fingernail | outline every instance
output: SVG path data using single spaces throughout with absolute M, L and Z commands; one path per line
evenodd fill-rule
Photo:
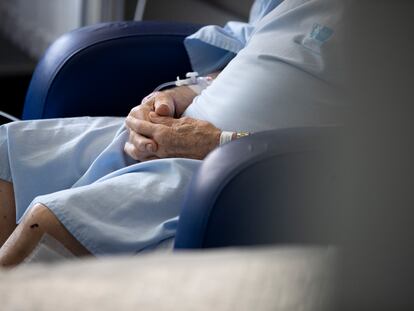
M 146 150 L 149 152 L 153 152 L 153 148 L 152 144 L 146 144 Z

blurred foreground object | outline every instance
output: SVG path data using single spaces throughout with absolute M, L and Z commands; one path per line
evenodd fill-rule
M 98 261 L 93 260 L 73 262 L 55 266 L 47 265 L 28 265 L 9 272 L 0 271 L 0 300 L 4 310 L 102 310 L 229 310 L 256 310 L 260 311 L 271 310 L 331 310 L 333 286 L 335 251 L 329 248 L 269 248 L 250 250 L 230 249 L 222 251 L 192 252 L 159 256 L 150 255 L 133 258 L 121 257 Z M 21 295 L 22 292 L 26 293 L 23 300 Z
M 412 32 L 414 20 L 414 2 L 401 0 L 385 1 L 371 0 L 367 1 L 349 1 L 347 47 L 346 51 L 349 77 L 348 84 L 351 97 L 352 110 L 347 123 L 348 134 L 346 147 L 340 159 L 345 183 L 342 199 L 338 200 L 336 221 L 327 233 L 337 237 L 338 241 L 346 250 L 341 271 L 339 295 L 341 307 L 345 310 L 414 310 L 414 299 L 412 292 L 414 277 L 414 250 L 413 246 L 414 228 L 414 187 L 413 183 L 414 169 L 414 128 L 413 117 L 414 113 L 413 98 L 414 41 Z

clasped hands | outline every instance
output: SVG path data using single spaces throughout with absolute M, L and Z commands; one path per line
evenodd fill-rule
M 198 159 L 202 159 L 219 144 L 221 130 L 208 122 L 188 117 L 180 117 L 183 112 L 191 103 L 196 94 L 186 87 L 179 87 L 165 91 L 152 93 L 142 100 L 141 104 L 133 108 L 127 117 L 125 123 L 129 133 L 129 138 L 124 147 L 124 150 L 129 156 L 138 161 L 146 161 L 154 159 L 176 157 Z

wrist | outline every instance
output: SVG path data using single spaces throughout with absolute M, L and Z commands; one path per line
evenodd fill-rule
M 192 102 L 194 98 L 195 98 L 197 94 L 190 89 L 189 87 L 185 86 L 179 86 L 163 91 L 171 95 L 174 100 L 175 112 L 175 117 L 177 118 L 181 117 L 182 114 Z
M 234 137 L 235 132 L 223 131 L 221 131 L 219 139 L 219 144 L 220 146 L 225 144 L 233 140 L 233 135 Z
M 219 141 L 219 145 L 223 145 L 231 141 L 244 137 L 248 136 L 251 134 L 248 132 L 237 132 L 221 131 Z

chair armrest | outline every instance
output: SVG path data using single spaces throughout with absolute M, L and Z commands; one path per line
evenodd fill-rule
M 112 22 L 81 28 L 68 33 L 59 38 L 47 51 L 38 65 L 31 81 L 24 105 L 23 119 L 66 117 L 89 115 L 94 116 L 102 115 L 123 116 L 127 114 L 132 107 L 140 103 L 141 99 L 150 92 L 159 84 L 166 81 L 175 80 L 177 75 L 182 75 L 191 70 L 190 64 L 183 43 L 184 38 L 198 29 L 200 25 L 160 22 Z
M 202 248 L 232 246 L 261 245 L 292 242 L 297 243 L 325 243 L 327 237 L 318 235 L 327 216 L 333 210 L 327 201 L 337 186 L 330 177 L 334 175 L 336 168 L 334 156 L 339 129 L 328 127 L 319 128 L 295 128 L 262 132 L 226 144 L 212 152 L 204 161 L 192 180 L 180 217 L 175 242 L 175 248 Z

